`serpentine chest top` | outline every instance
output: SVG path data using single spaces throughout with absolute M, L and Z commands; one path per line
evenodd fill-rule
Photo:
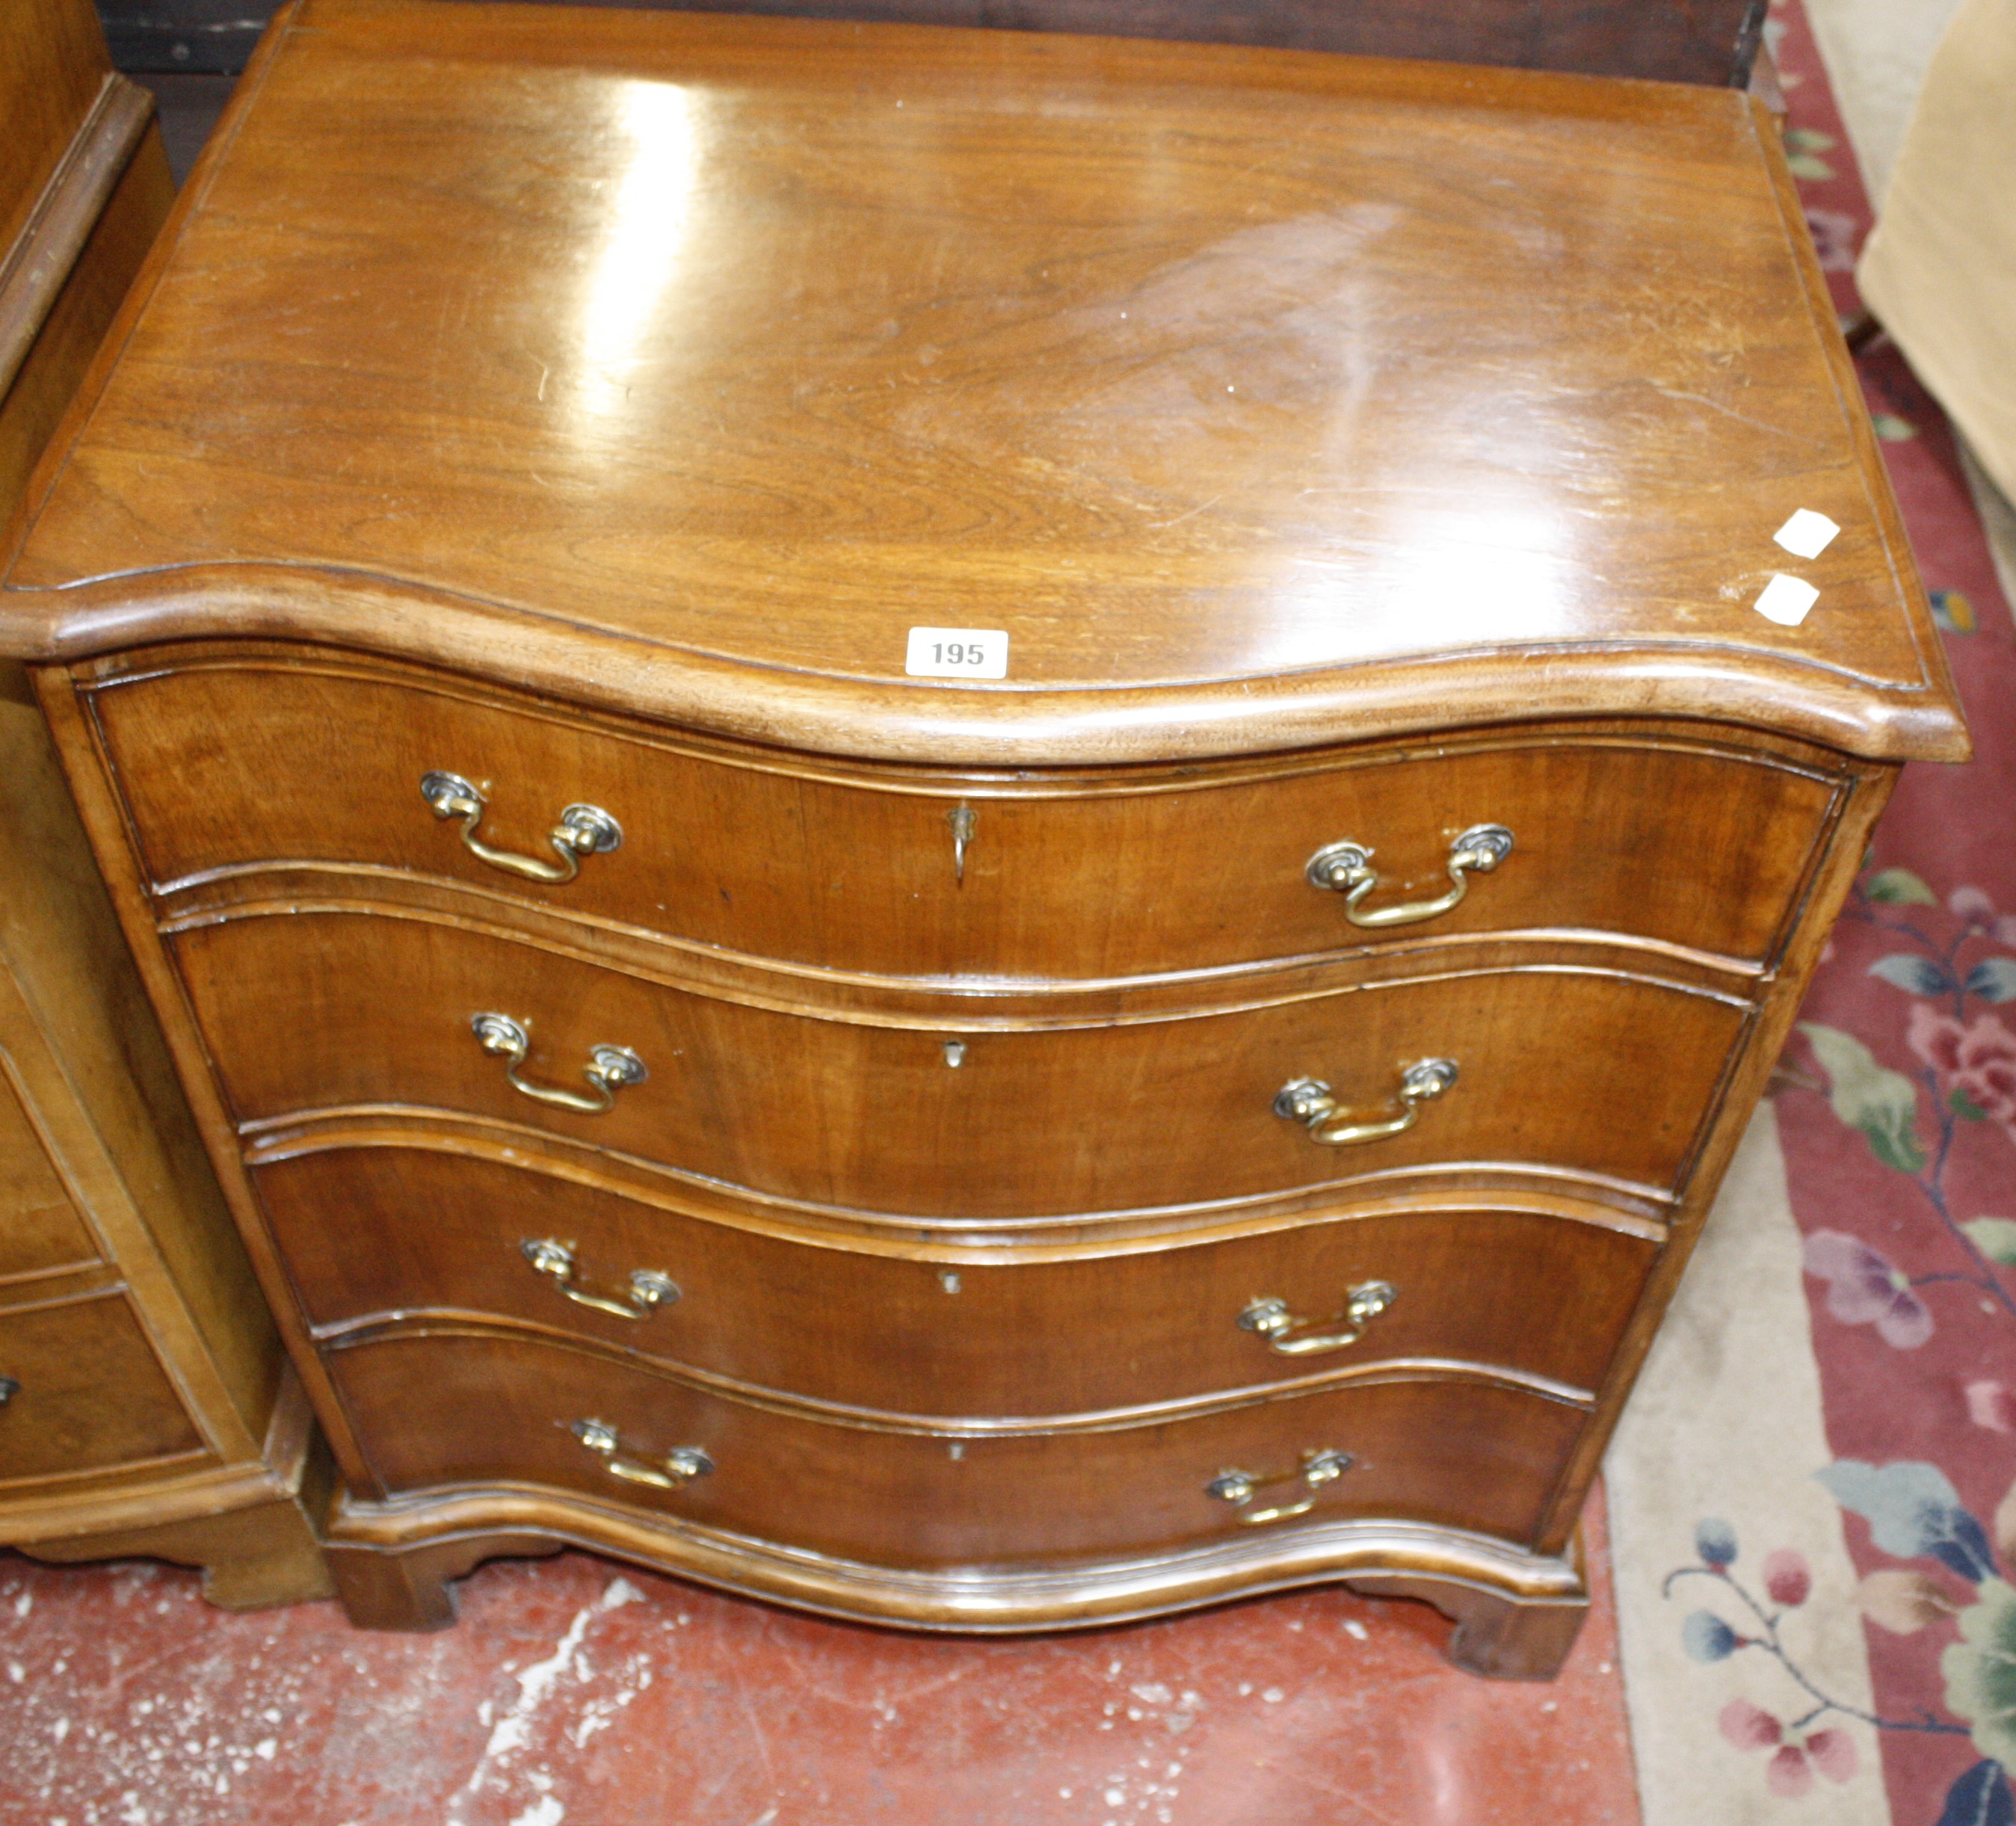
M 1900 761 L 1965 752 L 1940 653 L 1769 123 L 1734 92 L 1222 48 L 704 16 L 308 0 L 275 23 L 13 534 L 0 636 L 27 657 L 209 1142 L 343 1472 L 331 1560 L 359 1621 L 445 1621 L 447 1579 L 484 1554 L 576 1542 L 831 1612 L 965 1630 L 1085 1624 L 1329 1578 L 1441 1603 L 1469 1666 L 1531 1673 L 1557 1664 L 1586 1601 L 1573 1530 L 1597 1460 Z

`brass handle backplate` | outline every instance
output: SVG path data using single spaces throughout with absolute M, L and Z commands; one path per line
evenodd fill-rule
M 617 1431 L 598 1419 L 588 1418 L 573 1422 L 569 1429 L 586 1450 L 600 1457 L 607 1473 L 621 1479 L 658 1489 L 676 1489 L 697 1478 L 711 1474 L 715 1468 L 708 1453 L 697 1447 L 676 1447 L 653 1464 L 622 1457 Z
M 643 1320 L 657 1309 L 679 1301 L 682 1291 L 669 1277 L 657 1270 L 636 1270 L 629 1275 L 628 1295 L 614 1297 L 592 1293 L 574 1284 L 576 1264 L 573 1246 L 550 1239 L 524 1241 L 520 1246 L 524 1258 L 537 1273 L 549 1279 L 563 1296 L 579 1305 L 628 1320 Z
M 1262 1525 L 1304 1514 L 1314 1507 L 1320 1487 L 1341 1477 L 1355 1462 L 1352 1454 L 1327 1448 L 1305 1450 L 1296 1470 L 1269 1474 L 1253 1474 L 1235 1468 L 1222 1471 L 1205 1487 L 1207 1494 L 1239 1508 L 1238 1522 L 1243 1525 Z M 1276 1484 L 1299 1482 L 1309 1493 L 1301 1501 L 1256 1510 L 1246 1507 L 1260 1489 Z
M 591 1087 L 589 1094 L 527 1082 L 518 1075 L 530 1048 L 527 1028 L 508 1015 L 489 1011 L 473 1016 L 470 1028 L 486 1052 L 508 1060 L 506 1078 L 515 1089 L 541 1103 L 582 1113 L 603 1113 L 612 1108 L 617 1089 L 644 1082 L 649 1075 L 642 1061 L 629 1048 L 599 1044 L 591 1050 L 589 1064 L 583 1068 L 583 1076 Z
M 461 839 L 466 848 L 484 863 L 520 877 L 549 884 L 566 883 L 576 878 L 583 857 L 615 850 L 623 841 L 621 827 L 610 813 L 592 805 L 576 804 L 566 806 L 547 840 L 556 859 L 551 862 L 495 848 L 482 841 L 476 834 L 488 807 L 483 791 L 462 776 L 443 771 L 430 771 L 421 779 L 420 793 L 440 819 L 462 819 Z
M 1237 1315 L 1239 1327 L 1265 1337 L 1272 1351 L 1289 1356 L 1313 1356 L 1357 1343 L 1371 1320 L 1392 1305 L 1398 1291 L 1391 1284 L 1374 1280 L 1350 1288 L 1343 1310 L 1332 1318 L 1315 1321 L 1291 1315 L 1287 1301 L 1271 1297 L 1255 1299 Z
M 1326 1146 L 1354 1145 L 1378 1140 L 1404 1132 L 1417 1122 L 1421 1104 L 1443 1095 L 1456 1081 L 1460 1071 L 1455 1061 L 1443 1057 L 1420 1061 L 1404 1069 L 1395 1100 L 1397 1107 L 1392 1115 L 1371 1118 L 1341 1107 L 1323 1081 L 1305 1078 L 1292 1080 L 1276 1095 L 1272 1107 L 1277 1116 L 1305 1124 L 1312 1140 Z
M 1334 842 L 1317 851 L 1307 863 L 1305 874 L 1312 886 L 1344 894 L 1347 917 L 1360 927 L 1377 929 L 1425 920 L 1453 909 L 1465 899 L 1470 874 L 1491 873 L 1514 848 L 1514 834 L 1501 824 L 1481 824 L 1465 830 L 1453 841 L 1447 868 L 1452 887 L 1437 898 L 1366 910 L 1363 904 L 1379 884 L 1379 877 L 1371 866 L 1372 849 L 1354 841 Z

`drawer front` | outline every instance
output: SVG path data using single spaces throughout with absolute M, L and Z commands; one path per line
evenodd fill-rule
M 1312 1499 L 1305 1514 L 1257 1525 L 1269 1529 L 1372 1517 L 1451 1526 L 1527 1542 L 1586 1419 L 1579 1409 L 1488 1384 L 1400 1381 L 1268 1403 L 1150 1427 L 952 1439 L 941 1435 L 869 1431 L 722 1400 L 568 1349 L 468 1334 L 388 1339 L 330 1352 L 326 1361 L 365 1448 L 390 1494 L 509 1482 L 557 1487 L 716 1528 L 872 1564 L 919 1567 L 1027 1563 L 1154 1551 L 1258 1531 L 1208 1486 L 1228 1471 L 1287 1479 L 1257 1488 L 1248 1513 Z M 615 1435 L 614 1461 L 663 1475 L 668 1457 L 681 1448 L 704 1452 L 713 1470 L 661 1490 L 610 1474 L 609 1457 L 586 1446 L 574 1429 L 593 1421 Z M 1312 1489 L 1297 1475 L 1305 1451 L 1350 1453 L 1352 1468 Z
M 500 938 L 400 917 L 339 913 L 245 919 L 180 934 L 175 946 L 229 1097 L 242 1121 L 356 1104 L 423 1105 L 513 1121 L 784 1198 L 877 1212 L 988 1218 L 1150 1208 L 1279 1194 L 1379 1170 L 1444 1162 L 1507 1162 L 1590 1171 L 1656 1187 L 1672 1185 L 1687 1158 L 1745 1011 L 1713 997 L 1602 972 L 1507 969 L 1358 988 L 1256 1010 L 1093 1028 L 946 1033 L 816 1019 L 704 997 Z M 1390 1123 L 1406 1067 L 1428 1056 L 1456 1059 L 1460 1078 L 1406 1130 L 1362 1145 L 1324 1146 L 1273 1105 L 1291 1080 L 1322 1079 L 1341 1104 Z M 558 1108 L 524 1093 L 472 1032 L 472 1017 L 495 1012 L 520 1024 L 527 1039 L 520 1084 L 587 1096 L 586 1068 L 598 1046 L 628 1048 L 650 1074 L 595 1115 Z
M 1636 745 L 1564 733 L 1523 746 L 1443 746 L 1268 779 L 1152 791 L 1086 788 L 1086 797 L 1031 797 L 950 781 L 938 792 L 874 788 L 808 771 L 763 771 L 571 719 L 351 670 L 283 669 L 250 662 L 158 675 L 98 692 L 96 710 L 157 883 L 261 863 L 315 861 L 382 866 L 444 877 L 735 951 L 848 971 L 923 977 L 1114 978 L 1327 953 L 1397 935 L 1568 928 L 1642 936 L 1747 960 L 1770 954 L 1834 798 L 1831 781 L 1772 759 L 1692 744 Z M 1370 848 L 1379 879 L 1358 910 L 1369 915 L 1445 895 L 1453 839 L 1487 822 L 1514 832 L 1512 855 L 1434 920 L 1378 929 L 1354 925 L 1341 894 L 1311 885 L 1305 870 L 1317 850 L 1348 841 Z M 603 808 L 621 827 L 621 847 L 587 856 L 571 881 L 542 884 L 477 857 L 421 796 L 422 777 L 437 770 L 463 776 L 486 798 L 477 841 L 556 867 L 549 837 L 571 804 Z M 961 860 L 950 820 L 963 803 L 974 818 Z
M 481 1313 L 566 1330 L 773 1389 L 881 1410 L 977 1417 L 1107 1411 L 1397 1359 L 1452 1359 L 1591 1390 L 1599 1385 L 1657 1250 L 1647 1239 L 1570 1217 L 1485 1205 L 1325 1219 L 1235 1239 L 1039 1262 L 948 1264 L 813 1245 L 704 1221 L 524 1169 L 418 1149 L 361 1147 L 297 1158 L 261 1167 L 255 1176 L 275 1237 L 314 1323 L 325 1328 L 425 1311 Z M 1267 1331 L 1269 1300 L 1305 1323 Z
M 34 1276 L 56 1269 L 88 1264 L 99 1259 L 99 1251 L 77 1214 L 29 1115 L 3 1070 L 0 1070 L 0 1298 L 6 1298 L 4 1284 L 12 1277 Z
M 0 1387 L 12 1386 L 0 1413 L 0 1485 L 67 1476 L 199 1453 L 205 1449 L 122 1294 L 113 1292 L 56 1304 L 0 1312 Z

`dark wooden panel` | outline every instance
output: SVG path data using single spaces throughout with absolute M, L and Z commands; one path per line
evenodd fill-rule
M 1115 35 L 1255 45 L 1386 56 L 1414 57 L 1716 85 L 1744 82 L 1755 47 L 1762 0 L 604 0 L 658 8 Z M 135 70 L 236 72 L 243 67 L 272 9 L 268 0 L 99 0 L 99 11 L 119 68 Z

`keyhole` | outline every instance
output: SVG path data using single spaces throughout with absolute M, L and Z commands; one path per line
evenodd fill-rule
M 957 1295 L 961 1290 L 961 1278 L 957 1273 L 949 1271 L 941 1271 L 938 1277 L 944 1291 L 951 1295 Z
M 956 1068 L 962 1065 L 967 1053 L 967 1046 L 963 1041 L 949 1040 L 943 1044 L 944 1059 L 948 1067 Z

